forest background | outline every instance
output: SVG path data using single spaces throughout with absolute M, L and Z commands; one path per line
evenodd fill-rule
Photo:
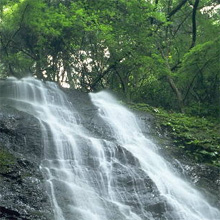
M 167 116 L 164 125 L 169 126 L 175 135 L 180 135 L 175 139 L 180 140 L 179 146 L 184 142 L 184 149 L 188 143 L 191 154 L 193 148 L 194 157 L 199 160 L 207 159 L 213 163 L 219 164 L 220 142 L 217 125 L 220 115 L 220 0 L 214 0 L 70 0 L 1 0 L 0 5 L 0 79 L 8 76 L 23 77 L 27 75 L 31 75 L 43 80 L 55 81 L 62 85 L 88 92 L 104 89 L 109 89 L 116 92 L 128 102 L 147 103 L 154 108 L 163 108 L 170 112 L 185 113 L 172 121 L 172 115 Z M 197 137 L 191 135 L 205 128 L 209 131 L 206 136 Z M 198 126 L 196 131 L 192 130 L 192 124 Z M 180 125 L 185 126 L 178 133 Z M 185 128 L 186 136 L 182 135 Z

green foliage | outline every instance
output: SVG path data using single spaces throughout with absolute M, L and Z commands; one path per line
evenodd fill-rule
M 157 125 L 163 131 L 167 131 L 177 147 L 190 157 L 196 161 L 202 163 L 208 163 L 213 165 L 220 166 L 220 138 L 219 134 L 220 128 L 220 124 L 216 121 L 209 120 L 205 118 L 194 117 L 185 115 L 186 114 L 174 113 L 168 112 L 159 108 L 152 107 L 146 104 L 135 104 L 130 106 L 134 109 L 141 111 L 149 112 L 155 116 Z
M 117 1 L 81 1 L 56 3 L 50 4 L 42 0 L 38 1 L 34 0 L 19 0 L 5 3 L 1 29 L 4 34 L 2 40 L 2 47 L 4 54 L 2 57 L 3 62 L 10 73 L 14 76 L 26 71 L 23 64 L 24 57 L 27 61 L 25 67 L 36 74 L 39 77 L 47 77 L 47 79 L 58 81 L 64 77 L 71 81 L 79 83 L 78 87 L 99 87 L 101 83 L 110 84 L 111 78 L 116 72 L 120 79 L 120 83 L 127 87 L 129 79 L 134 79 L 133 75 L 138 74 L 138 69 L 142 69 L 145 64 L 137 61 L 144 57 L 149 56 L 141 51 L 148 51 L 151 47 L 150 43 L 152 29 L 149 20 L 151 18 L 161 22 L 165 22 L 165 15 L 161 13 L 152 12 L 153 6 L 144 0 L 138 1 L 133 0 L 128 2 L 123 0 Z M 137 69 L 135 72 L 124 73 L 124 68 Z M 61 65 L 66 75 L 60 75 L 60 69 Z M 108 68 L 111 75 L 108 79 L 108 74 L 103 74 Z M 108 67 L 117 65 L 117 69 Z M 118 85 L 114 84 L 113 86 L 117 89 Z
M 56 81 L 60 83 L 64 82 L 75 88 L 87 91 L 91 91 L 109 88 L 130 100 L 149 103 L 157 107 L 162 107 L 166 109 L 179 110 L 195 115 L 206 116 L 211 115 L 217 117 L 219 113 L 219 67 L 220 54 L 218 49 L 220 45 L 219 40 L 220 17 L 212 7 L 207 11 L 212 5 L 212 1 L 200 0 L 195 19 L 193 17 L 194 1 L 186 1 L 182 6 L 178 8 L 180 1 L 168 1 L 124 0 L 82 0 L 69 1 L 47 0 L 1 0 L 0 5 L 0 75 L 10 75 L 21 77 L 30 73 L 41 79 Z
M 166 129 L 168 129 L 173 139 L 175 139 L 177 146 L 182 146 L 190 156 L 194 158 L 196 161 L 201 162 L 212 163 L 212 164 L 220 166 L 220 143 L 219 132 L 220 128 L 219 123 L 214 123 L 209 120 L 204 118 L 192 117 L 187 116 L 183 114 L 171 113 L 173 114 L 159 111 L 158 115 L 160 120 L 162 121 L 161 125 Z
M 220 67 L 219 63 L 220 59 L 220 52 L 218 48 L 220 47 L 220 39 L 218 38 L 212 41 L 208 41 L 202 44 L 199 44 L 187 53 L 185 55 L 182 64 L 182 66 L 179 71 L 180 75 L 179 80 L 179 84 L 182 88 L 185 85 L 189 85 L 185 93 L 185 102 L 190 106 L 187 110 L 193 114 L 208 116 L 213 116 L 217 117 L 219 114 L 219 105 L 216 103 L 219 103 L 219 85 L 220 73 L 219 71 Z

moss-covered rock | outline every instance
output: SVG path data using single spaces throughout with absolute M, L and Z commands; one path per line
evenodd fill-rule
M 10 153 L 8 152 L 4 149 L 3 148 L 1 144 L 0 145 L 0 172 L 1 174 L 5 174 L 13 170 L 14 164 L 15 166 L 16 161 L 15 157 Z
M 216 166 L 220 166 L 220 126 L 218 122 L 210 119 L 190 116 L 189 115 L 172 112 L 168 112 L 162 109 L 155 108 L 146 104 L 129 104 L 129 107 L 136 110 L 142 111 L 153 114 L 155 117 L 156 128 L 162 133 L 167 134 L 173 141 L 175 145 L 179 150 L 179 152 L 183 153 L 189 157 L 197 162 L 210 164 Z

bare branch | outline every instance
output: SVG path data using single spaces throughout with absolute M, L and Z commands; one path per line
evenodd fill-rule
M 179 11 L 182 7 L 183 5 L 184 7 L 185 3 L 189 0 L 180 0 L 180 3 L 168 14 L 167 18 L 169 19 Z

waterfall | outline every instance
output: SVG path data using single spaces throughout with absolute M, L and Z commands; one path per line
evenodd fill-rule
M 75 103 L 70 101 L 63 91 L 54 83 L 50 82 L 44 83 L 33 78 L 26 78 L 19 80 L 10 77 L 1 92 L 0 97 L 4 98 L 5 103 L 32 115 L 38 119 L 41 126 L 42 136 L 42 144 L 44 148 L 44 157 L 41 163 L 41 168 L 45 176 L 48 191 L 54 210 L 54 220 L 61 220 L 218 220 L 220 212 L 209 204 L 197 190 L 178 176 L 169 163 L 158 154 L 156 145 L 143 134 L 134 114 L 121 105 L 110 95 L 106 92 L 90 93 L 91 100 L 97 113 L 96 117 L 100 122 L 101 132 L 95 132 L 85 127 L 81 117 L 81 112 L 76 110 Z
M 161 195 L 165 197 L 167 201 L 173 208 L 173 210 L 176 214 L 176 219 L 185 220 L 215 220 L 219 219 L 220 213 L 218 210 L 210 206 L 205 200 L 200 193 L 186 182 L 185 182 L 179 177 L 175 175 L 170 164 L 163 159 L 156 151 L 157 148 L 153 142 L 148 139 L 143 135 L 135 117 L 135 116 L 124 107 L 118 104 L 114 98 L 105 92 L 100 92 L 96 94 L 90 94 L 93 102 L 99 109 L 100 115 L 112 129 L 112 132 L 116 139 L 119 145 L 131 153 L 140 163 L 142 168 L 146 174 L 150 176 L 150 177 L 156 185 Z

